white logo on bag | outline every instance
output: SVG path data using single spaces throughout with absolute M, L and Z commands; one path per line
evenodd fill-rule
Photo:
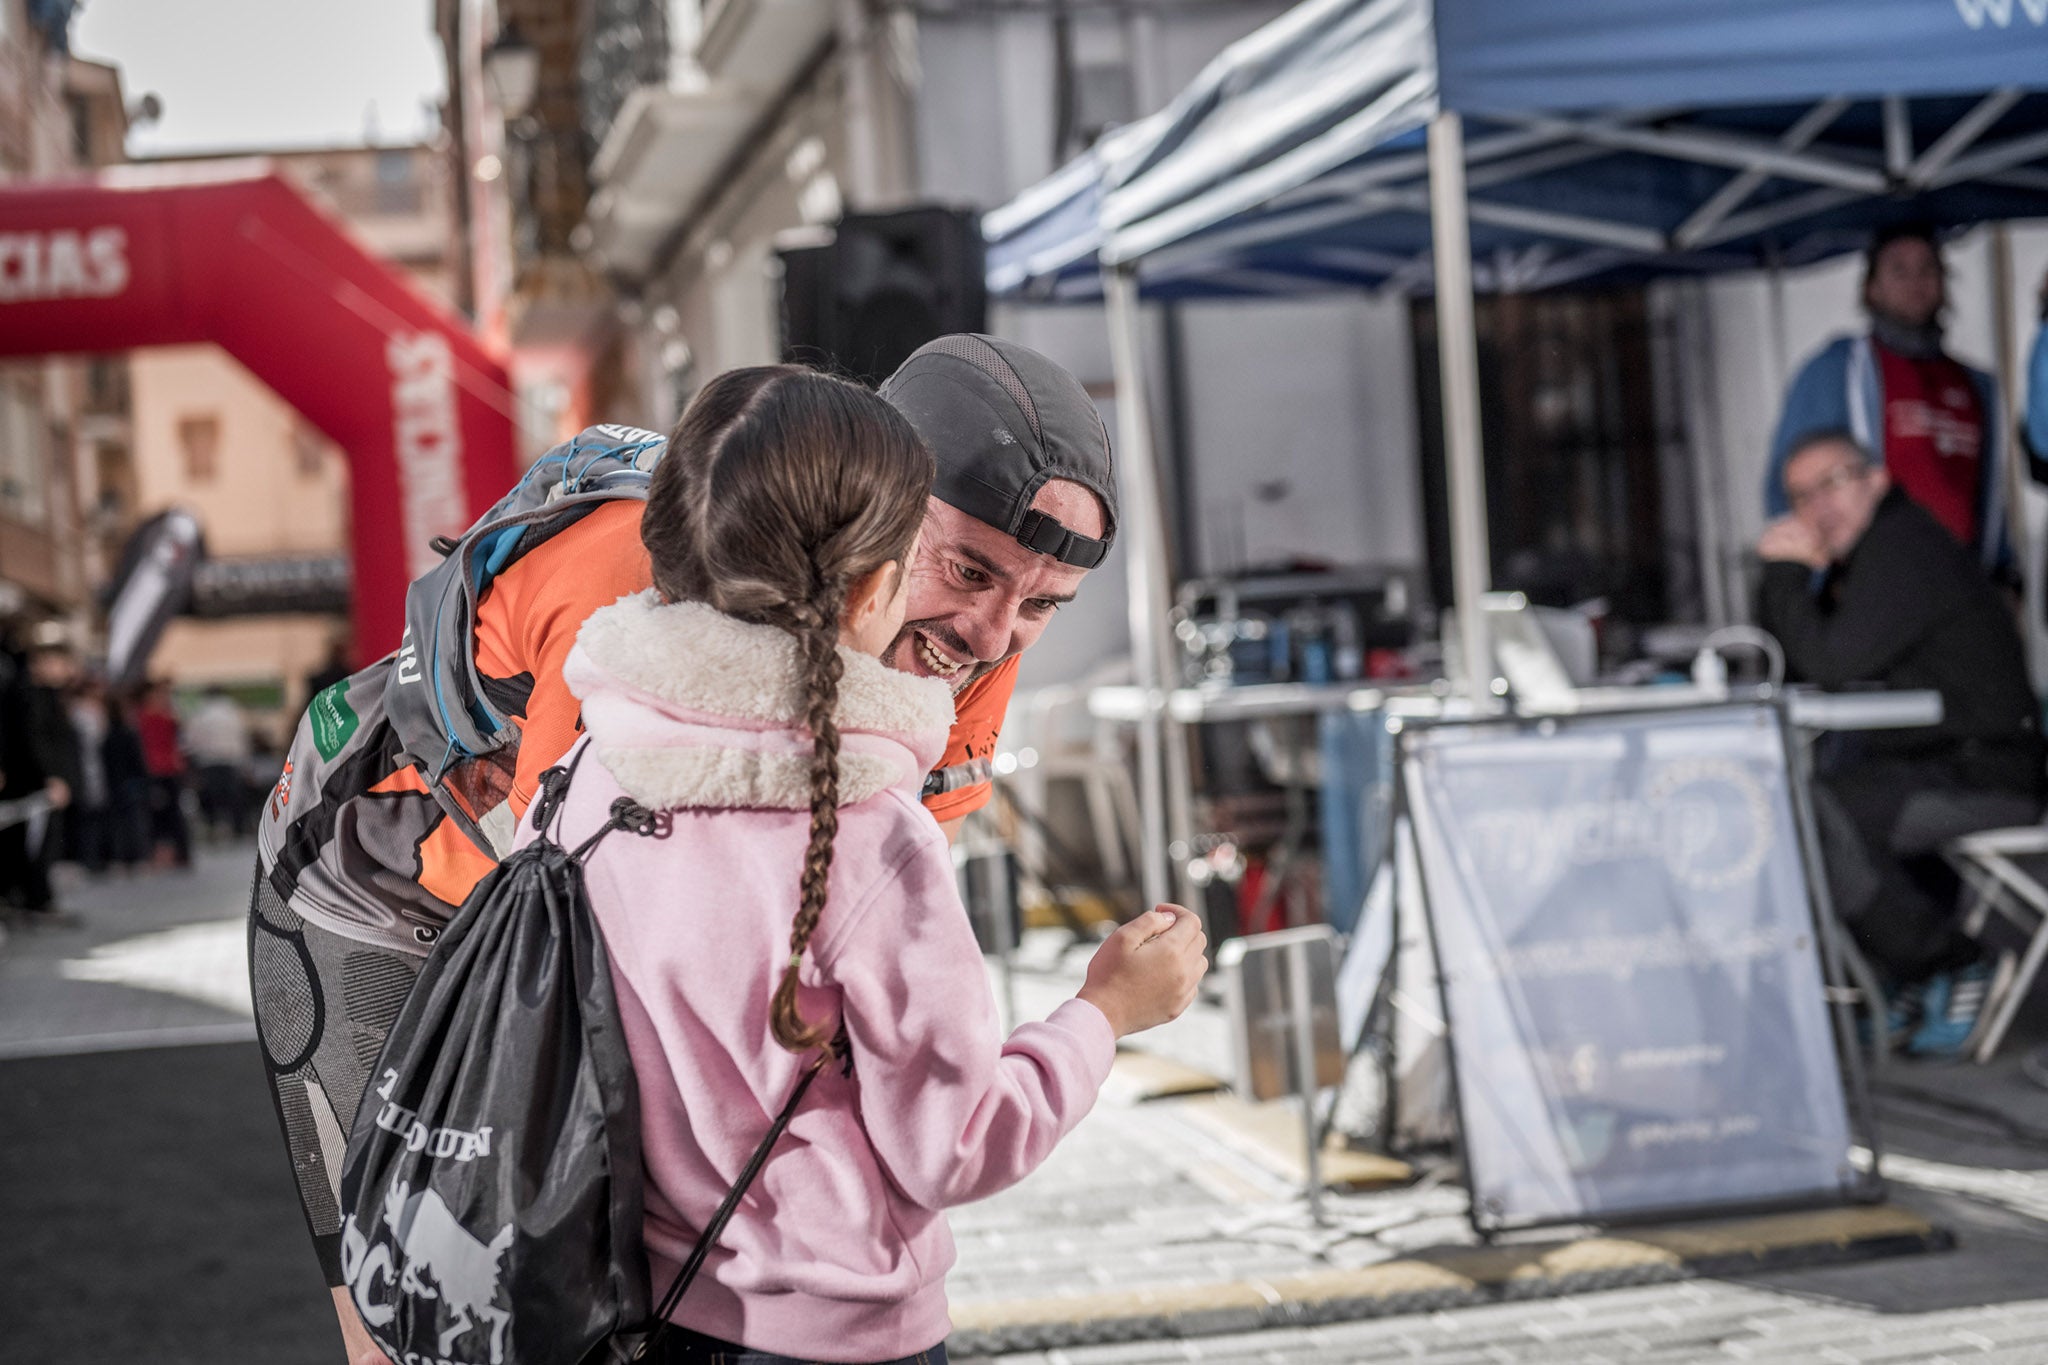
M 659 433 L 629 425 L 619 424 L 601 424 L 596 429 L 600 435 L 624 444 L 638 444 L 651 441 L 660 441 L 664 439 Z
M 399 1076 L 396 1070 L 386 1069 L 376 1094 L 385 1101 L 375 1119 L 376 1127 L 400 1137 L 407 1151 L 464 1163 L 490 1154 L 492 1127 L 487 1125 L 476 1130 L 466 1130 L 450 1127 L 430 1128 L 417 1117 L 416 1111 L 403 1107 L 390 1098 Z
M 397 1181 L 385 1192 L 381 1221 L 388 1238 L 373 1245 L 350 1214 L 343 1225 L 342 1268 L 356 1308 L 373 1332 L 394 1322 L 401 1297 L 411 1301 L 415 1321 L 431 1313 L 439 1320 L 435 1356 L 401 1352 L 400 1365 L 482 1365 L 469 1342 L 458 1356 L 456 1344 L 479 1329 L 488 1328 L 490 1365 L 502 1365 L 510 1311 L 499 1306 L 502 1289 L 500 1263 L 514 1236 L 508 1222 L 487 1245 L 462 1226 L 433 1189 L 413 1195 L 409 1182 Z
M 417 649 L 413 639 L 410 625 L 405 628 L 396 662 L 397 681 L 404 686 L 420 683 L 423 677 Z

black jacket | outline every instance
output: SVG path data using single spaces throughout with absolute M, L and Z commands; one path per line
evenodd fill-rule
M 1760 623 L 1783 644 L 1791 678 L 1833 688 L 1874 683 L 1897 689 L 1934 689 L 1942 695 L 1945 716 L 1940 727 L 1860 735 L 1863 751 L 1955 760 L 1968 781 L 2035 793 L 2043 785 L 2044 757 L 2038 702 L 2029 681 L 2013 608 L 1967 553 L 1927 512 L 1895 489 L 1885 496 L 1862 538 L 1815 590 L 1812 573 L 1804 564 L 1766 563 L 1760 594 Z
M 131 789 L 128 784 L 139 784 L 147 780 L 148 774 L 139 735 L 132 723 L 118 709 L 110 708 L 107 732 L 101 750 L 108 788 L 110 803 L 120 801 Z
M 74 793 L 80 788 L 83 778 L 80 745 L 63 693 L 50 687 L 33 684 L 28 688 L 27 722 L 30 728 L 29 743 L 35 749 L 37 763 L 45 777 L 62 779 Z

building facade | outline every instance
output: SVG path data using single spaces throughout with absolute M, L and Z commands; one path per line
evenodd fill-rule
M 86 644 L 91 622 L 91 594 L 117 552 L 131 493 L 128 365 L 119 357 L 49 357 L 0 363 L 0 627 L 19 647 L 35 637 Z M 74 175 L 121 161 L 127 121 L 118 71 L 71 56 L 68 46 L 69 5 L 0 0 L 0 183 Z
M 780 358 L 781 249 L 819 243 L 843 214 L 930 204 L 979 211 L 997 206 L 1085 149 L 1102 130 L 1158 110 L 1222 48 L 1286 9 L 1285 0 L 1111 0 L 1107 3 L 956 4 L 940 0 L 576 0 L 441 0 L 437 17 L 467 135 L 479 223 L 500 221 L 510 246 L 483 245 L 475 261 L 480 318 L 498 289 L 515 355 L 542 343 L 560 348 L 562 411 L 667 430 L 702 382 L 723 369 Z M 1104 565 L 1054 636 L 1026 660 L 1026 683 L 1074 678 L 1127 648 L 1121 560 Z M 1084 380 L 1115 426 L 1107 339 L 1100 310 L 997 310 L 990 327 L 1048 352 Z M 1359 464 L 1353 402 L 1294 452 Z M 1349 361 L 1373 331 L 1326 309 L 1309 323 L 1310 341 Z M 510 109 L 492 74 L 511 51 L 530 71 Z M 1291 368 L 1276 357 L 1272 379 Z

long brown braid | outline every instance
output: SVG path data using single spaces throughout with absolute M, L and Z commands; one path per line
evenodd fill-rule
M 843 666 L 838 650 L 841 619 L 852 584 L 885 564 L 905 562 L 924 514 L 933 475 L 932 458 L 902 415 L 861 386 L 797 367 L 773 366 L 731 371 L 712 380 L 687 408 L 652 479 L 642 530 L 658 591 L 669 601 L 698 600 L 737 618 L 786 630 L 797 643 L 804 691 L 803 718 L 813 740 L 809 770 L 810 828 L 788 961 L 773 997 L 771 1024 L 776 1041 L 793 1052 L 807 1051 L 825 1040 L 827 1030 L 804 1019 L 797 1003 L 800 962 L 825 907 L 838 820 L 840 737 L 835 715 Z
M 814 738 L 810 770 L 811 826 L 800 887 L 800 907 L 791 933 L 791 956 L 774 997 L 771 1020 L 776 1040 L 792 1051 L 804 1051 L 824 1041 L 823 1027 L 804 1021 L 796 1000 L 801 953 L 814 931 L 824 906 L 838 823 L 839 733 L 834 716 L 843 664 L 839 656 L 836 611 L 828 614 L 816 597 L 811 605 L 819 619 L 799 636 L 806 690 L 806 722 Z M 843 600 L 827 590 L 818 597 L 831 601 Z

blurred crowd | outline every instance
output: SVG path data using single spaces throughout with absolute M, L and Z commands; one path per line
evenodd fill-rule
M 252 834 L 258 798 L 273 764 L 236 701 L 221 687 L 208 688 L 181 712 L 168 681 L 158 680 L 116 688 L 84 668 L 67 645 L 45 642 L 20 655 L 0 652 L 0 908 L 23 923 L 54 922 L 62 916 L 53 869 L 72 863 L 88 877 L 127 876 L 189 867 L 195 838 L 226 841 Z

